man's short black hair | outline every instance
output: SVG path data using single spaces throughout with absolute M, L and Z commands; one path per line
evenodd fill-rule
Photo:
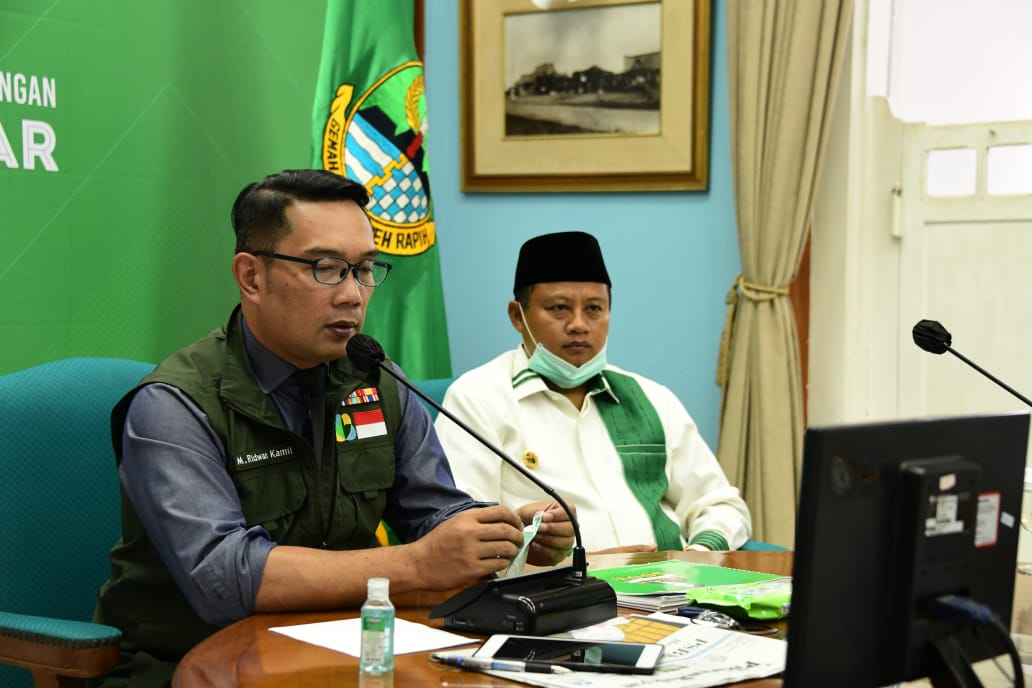
M 231 213 L 231 221 L 236 237 L 235 253 L 273 250 L 277 242 L 291 230 L 285 216 L 287 207 L 299 201 L 334 201 L 351 200 L 364 209 L 369 200 L 368 192 L 362 184 L 329 171 L 317 169 L 286 170 L 266 177 L 260 182 L 250 184 L 243 189 L 235 200 Z

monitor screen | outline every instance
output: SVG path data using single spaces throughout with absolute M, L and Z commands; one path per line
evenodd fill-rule
M 1006 653 L 1005 637 L 964 625 L 932 619 L 930 602 L 941 595 L 956 594 L 989 606 L 1009 629 L 1015 575 L 1024 469 L 1028 445 L 1029 413 L 1009 413 L 812 428 L 806 431 L 796 538 L 785 686 L 880 686 L 942 673 L 943 665 L 931 640 L 946 635 L 956 637 L 965 660 L 973 662 Z

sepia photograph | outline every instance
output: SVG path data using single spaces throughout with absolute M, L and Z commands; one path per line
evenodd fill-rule
M 504 22 L 505 80 L 505 136 L 521 136 L 614 133 L 658 134 L 660 129 L 661 75 L 661 5 L 655 2 L 645 4 L 535 12 L 505 16 Z
M 694 191 L 708 189 L 712 0 L 460 0 L 460 86 L 462 161 L 462 190 L 468 192 Z

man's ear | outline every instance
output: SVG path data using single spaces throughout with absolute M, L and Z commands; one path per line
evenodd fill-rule
M 244 252 L 235 254 L 232 264 L 232 270 L 242 298 L 255 303 L 259 303 L 265 284 L 265 270 L 260 257 Z
M 507 311 L 511 323 L 518 332 L 522 334 L 525 328 L 521 312 L 520 305 L 518 301 L 514 299 L 508 303 Z

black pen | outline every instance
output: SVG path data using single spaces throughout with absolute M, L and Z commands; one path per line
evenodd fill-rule
M 540 673 L 571 673 L 571 669 L 553 664 L 537 661 L 501 660 L 460 655 L 434 654 L 430 655 L 432 660 L 445 664 L 478 671 L 495 670 Z

